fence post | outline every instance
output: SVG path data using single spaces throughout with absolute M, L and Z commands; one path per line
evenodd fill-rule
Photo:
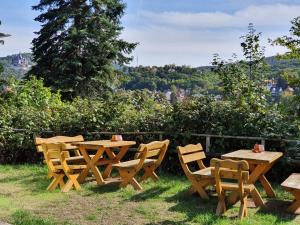
M 210 136 L 206 136 L 206 151 L 207 153 L 210 152 Z
M 261 143 L 264 147 L 265 145 L 265 139 L 261 139 Z
M 159 135 L 159 141 L 162 141 L 163 139 L 163 134 L 161 132 Z

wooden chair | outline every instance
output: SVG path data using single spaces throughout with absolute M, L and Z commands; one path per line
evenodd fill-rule
M 84 160 L 83 156 L 81 156 L 80 152 L 78 148 L 78 147 L 71 145 L 71 143 L 84 141 L 84 139 L 82 135 L 72 137 L 68 136 L 56 136 L 48 138 L 35 137 L 35 142 L 36 148 L 38 152 L 42 152 L 44 156 L 44 159 L 46 159 L 45 153 L 43 151 L 42 144 L 59 143 L 65 143 L 65 148 L 66 148 L 70 151 L 66 151 L 67 160 L 70 161 L 79 162 L 83 162 Z M 59 158 L 55 158 L 51 159 L 52 163 L 55 164 L 60 163 Z M 53 173 L 49 170 L 47 178 L 51 179 Z M 70 157 L 70 152 L 72 152 L 74 156 Z M 46 160 L 44 160 L 45 165 L 46 164 Z
M 206 157 L 201 144 L 197 144 L 197 145 L 190 144 L 183 147 L 179 146 L 178 145 L 177 149 L 179 160 L 184 171 L 188 179 L 191 181 L 192 185 L 191 191 L 193 192 L 197 192 L 200 196 L 200 197 L 204 199 L 208 199 L 209 197 L 205 190 L 205 188 L 209 185 L 213 185 L 215 182 L 215 180 L 211 173 L 212 167 L 206 167 L 203 162 L 202 160 Z M 189 167 L 188 164 L 196 161 L 200 169 L 196 171 L 192 172 Z
M 138 152 L 134 160 L 127 161 L 118 163 L 113 165 L 114 168 L 117 168 L 122 179 L 120 186 L 125 187 L 130 184 L 137 190 L 142 190 L 142 188 L 135 178 L 135 176 L 141 169 L 145 168 L 145 173 L 143 177 L 143 180 L 149 177 L 155 180 L 159 179 L 154 171 L 160 164 L 164 156 L 170 140 L 166 140 L 161 142 L 152 142 L 148 144 L 141 144 L 139 147 Z M 159 155 L 157 159 L 154 159 L 150 157 Z
M 143 181 L 151 177 L 153 181 L 158 181 L 159 179 L 155 171 L 161 164 L 164 158 L 168 148 L 168 146 L 170 142 L 169 140 L 165 140 L 163 141 L 155 141 L 148 144 L 147 145 L 148 152 L 146 156 L 146 159 L 148 159 L 145 164 L 144 163 L 143 169 L 145 172 L 143 176 L 141 177 L 140 181 Z M 140 155 L 140 151 L 138 151 L 135 156 L 135 159 L 139 159 Z
M 80 190 L 80 185 L 77 180 L 79 175 L 80 171 L 87 167 L 86 165 L 78 164 L 74 164 L 74 160 L 71 164 L 67 152 L 67 145 L 63 143 L 51 143 L 47 144 L 43 143 L 42 146 L 45 157 L 46 164 L 47 164 L 52 176 L 52 181 L 46 190 L 54 190 L 59 184 L 62 192 L 66 192 L 70 190 L 74 186 L 75 190 Z M 67 181 L 65 184 L 62 178 L 67 177 Z M 54 163 L 53 159 L 55 159 L 57 163 Z
M 225 191 L 237 191 L 241 202 L 239 213 L 239 218 L 243 219 L 242 218 L 247 215 L 248 210 L 247 207 L 247 199 L 248 195 L 251 195 L 253 199 L 256 206 L 264 206 L 263 201 L 259 193 L 253 184 L 248 184 L 249 176 L 249 166 L 247 161 L 243 160 L 239 161 L 235 161 L 230 159 L 222 160 L 213 158 L 211 161 L 211 166 L 213 167 L 212 172 L 215 177 L 216 183 L 216 189 L 218 196 L 219 202 L 216 210 L 216 214 L 219 215 L 223 214 L 226 210 L 225 199 Z M 224 181 L 224 179 L 234 180 L 232 182 Z

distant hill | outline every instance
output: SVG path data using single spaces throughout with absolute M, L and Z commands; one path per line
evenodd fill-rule
M 7 77 L 12 75 L 20 79 L 24 76 L 24 74 L 28 72 L 34 63 L 32 57 L 32 53 L 20 53 L 18 54 L 11 55 L 4 57 L 0 57 L 0 62 L 4 67 L 4 72 L 1 76 Z M 300 60 L 279 60 L 275 55 L 270 57 L 266 57 L 266 62 L 270 65 L 271 69 L 269 77 L 277 77 L 280 71 L 284 69 L 300 69 Z M 210 71 L 212 68 L 212 66 L 202 66 L 196 67 L 191 69 L 200 72 Z M 137 68 L 134 67 L 123 67 L 115 65 L 115 67 L 124 71 L 125 68 L 126 72 L 135 71 Z M 154 67 L 158 69 L 163 67 Z M 143 66 L 142 66 L 142 68 L 148 68 Z M 190 75 L 189 73 L 185 75 Z M 178 68 L 179 66 L 175 66 Z M 184 71 L 181 72 L 185 73 Z M 155 72 L 154 75 L 155 77 Z
M 4 69 L 4 72 L 0 75 L 3 77 L 14 76 L 20 79 L 24 76 L 25 72 L 26 74 L 32 66 L 33 64 L 32 58 L 32 54 L 30 53 L 22 53 L 18 54 L 11 55 L 4 57 L 0 57 L 0 64 L 3 65 Z

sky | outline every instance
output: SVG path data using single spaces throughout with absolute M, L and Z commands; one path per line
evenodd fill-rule
M 131 42 L 139 42 L 138 46 L 132 54 L 134 59 L 130 65 L 154 65 L 161 66 L 167 64 L 198 66 L 210 65 L 213 56 L 216 52 L 224 59 L 229 59 L 235 53 L 242 58 L 240 44 L 242 35 L 246 34 L 248 24 L 253 22 L 257 31 L 262 32 L 262 44 L 266 49 L 266 57 L 285 52 L 285 48 L 270 46 L 268 38 L 274 39 L 280 36 L 289 35 L 290 21 L 300 15 L 300 0 L 176 0 L 123 0 L 127 5 L 122 21 L 124 29 L 121 38 Z M 30 52 L 31 42 L 35 36 L 34 32 L 39 30 L 40 24 L 33 19 L 40 13 L 32 10 L 30 6 L 38 4 L 39 0 L 1 0 L 0 11 L 0 31 L 13 35 L 5 40 L 5 44 L 0 46 L 0 57 L 21 52 Z

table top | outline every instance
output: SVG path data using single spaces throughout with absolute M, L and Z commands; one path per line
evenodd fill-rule
M 271 163 L 282 157 L 283 153 L 281 152 L 276 152 L 266 151 L 259 153 L 255 153 L 251 151 L 253 150 L 247 150 L 241 149 L 243 150 L 239 150 L 229 153 L 225 154 L 220 157 L 223 159 L 232 159 L 245 160 L 249 162 L 256 163 Z
M 101 147 L 108 148 L 120 147 L 129 146 L 135 145 L 137 143 L 134 141 L 119 141 L 103 140 L 99 140 L 97 141 L 89 141 L 79 142 L 73 143 L 73 145 L 85 147 L 91 149 L 97 149 Z
M 294 173 L 292 174 L 280 185 L 286 188 L 296 189 L 300 190 L 300 174 Z

